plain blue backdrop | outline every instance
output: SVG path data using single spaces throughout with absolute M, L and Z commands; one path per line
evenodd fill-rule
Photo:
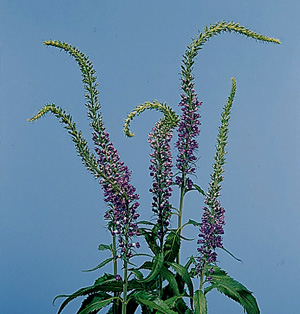
M 299 1 L 261 0 L 196 1 L 192 0 L 129 0 L 41 1 L 0 0 L 0 147 L 0 314 L 55 314 L 58 308 L 58 302 L 54 308 L 50 302 L 58 294 L 70 293 L 93 282 L 102 273 L 84 273 L 80 270 L 95 267 L 107 254 L 97 250 L 98 243 L 109 243 L 110 239 L 103 218 L 105 207 L 100 186 L 85 169 L 77 156 L 70 137 L 54 117 L 50 115 L 32 124 L 27 122 L 44 104 L 53 102 L 70 112 L 91 145 L 91 135 L 86 114 L 80 72 L 76 64 L 69 56 L 55 48 L 43 46 L 43 41 L 51 39 L 64 41 L 77 47 L 87 54 L 93 62 L 98 75 L 100 98 L 105 125 L 122 158 L 132 171 L 132 181 L 141 197 L 140 213 L 143 219 L 151 218 L 151 198 L 148 192 L 151 182 L 148 172 L 150 150 L 147 141 L 147 135 L 161 114 L 147 111 L 131 124 L 136 136 L 130 140 L 122 134 L 122 125 L 128 113 L 138 104 L 156 99 L 169 104 L 179 114 L 180 88 L 180 65 L 186 47 L 204 26 L 223 20 L 236 22 L 255 31 L 282 40 L 282 45 L 261 43 L 235 34 L 224 34 L 211 39 L 197 57 L 194 69 L 196 91 L 203 104 L 201 108 L 201 127 L 197 183 L 207 190 L 221 110 L 230 91 L 232 76 L 237 80 L 237 93 L 232 112 L 225 177 L 221 201 L 226 210 L 225 247 L 244 261 L 242 265 L 223 252 L 219 252 L 220 266 L 255 293 L 262 314 L 299 314 L 300 270 L 300 210 L 298 205 L 300 181 L 300 42 Z M 217 292 L 211 292 L 208 297 L 209 314 L 241 314 L 244 310 L 240 306 Z M 185 200 L 184 220 L 193 219 L 200 220 L 203 197 L 191 193 Z M 183 259 L 196 252 L 195 241 L 184 244 Z M 189 237 L 197 237 L 198 229 L 190 227 L 183 234 Z M 80 303 L 75 301 L 63 313 L 75 313 Z M 177 205 L 179 196 L 175 193 L 172 202 Z M 144 243 L 140 251 L 146 250 Z

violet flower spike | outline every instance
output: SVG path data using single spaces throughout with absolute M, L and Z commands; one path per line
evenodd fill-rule
M 152 209 L 157 217 L 157 223 L 159 227 L 158 234 L 162 243 L 165 234 L 168 228 L 171 215 L 171 207 L 169 200 L 172 190 L 171 186 L 172 184 L 172 160 L 170 148 L 170 142 L 172 138 L 172 133 L 169 128 L 164 125 L 163 119 L 155 124 L 152 130 L 153 132 L 148 135 L 148 141 L 153 150 L 150 154 L 151 157 L 150 175 L 153 179 L 152 188 L 149 190 L 153 195 Z
M 200 123 L 200 115 L 197 111 L 201 104 L 198 100 L 192 82 L 187 83 L 183 77 L 182 82 L 182 88 L 185 93 L 181 95 L 181 101 L 179 105 L 182 111 L 178 128 L 178 139 L 175 145 L 179 152 L 176 161 L 176 167 L 180 170 L 182 174 L 195 174 L 195 163 L 197 159 L 195 152 L 198 148 L 198 144 L 195 138 L 199 135 L 200 131 L 199 129 Z M 175 181 L 181 183 L 182 178 L 178 176 Z M 193 182 L 189 182 L 190 187 Z
M 137 201 L 139 199 L 139 195 L 135 193 L 136 189 L 130 184 L 130 177 L 131 173 L 128 168 L 120 159 L 118 152 L 113 146 L 109 139 L 109 134 L 105 130 L 103 123 L 100 124 L 99 132 L 93 132 L 93 140 L 96 146 L 95 151 L 98 156 L 98 162 L 99 168 L 104 174 L 106 177 L 100 180 L 101 185 L 104 191 L 104 201 L 110 205 L 110 209 L 104 215 L 105 219 L 109 221 L 108 227 L 112 234 L 118 236 L 120 254 L 130 258 L 134 247 L 138 247 L 140 246 L 138 242 L 134 243 L 131 238 L 134 236 L 139 235 L 138 227 L 136 221 L 139 216 L 136 210 L 139 205 Z

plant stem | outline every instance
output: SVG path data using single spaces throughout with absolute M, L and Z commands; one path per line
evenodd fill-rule
M 124 270 L 123 289 L 123 295 L 122 310 L 122 314 L 126 314 L 127 308 L 127 299 L 128 279 L 128 264 L 127 257 L 128 259 L 127 254 L 129 250 L 129 237 L 128 233 L 129 229 L 129 206 L 128 201 L 126 206 L 127 208 L 126 222 L 127 221 L 125 228 L 125 243 L 124 243 L 126 250 L 125 248 L 123 263 Z
M 116 236 L 115 233 L 112 237 L 112 248 L 113 266 L 113 273 L 115 277 L 117 274 L 117 261 L 116 257 L 117 253 L 116 244 Z M 113 312 L 114 314 L 118 314 L 119 302 L 119 300 L 117 299 L 114 300 L 113 308 Z M 118 292 L 114 292 L 114 297 L 118 297 L 119 295 L 119 293 Z
M 128 279 L 128 263 L 125 259 L 124 261 L 124 274 L 123 291 L 123 295 L 122 310 L 122 314 L 126 314 L 127 306 L 127 297 Z
M 202 291 L 203 285 L 204 270 L 206 266 L 206 262 L 204 262 L 201 272 L 200 278 L 199 289 L 200 290 Z
M 185 174 L 183 171 L 182 176 L 181 188 L 180 199 L 179 207 L 178 222 L 178 233 L 179 239 L 181 235 L 182 223 L 182 218 L 183 206 L 183 202 L 185 191 Z M 180 249 L 179 247 L 177 258 L 177 263 L 180 264 Z

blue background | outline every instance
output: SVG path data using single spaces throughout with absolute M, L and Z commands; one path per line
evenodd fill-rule
M 105 125 L 122 158 L 133 172 L 132 181 L 141 197 L 139 211 L 144 219 L 151 218 L 151 198 L 148 192 L 151 182 L 148 172 L 150 150 L 147 141 L 147 135 L 161 114 L 147 111 L 131 124 L 136 136 L 129 140 L 122 134 L 122 125 L 127 114 L 138 104 L 156 99 L 169 104 L 179 113 L 181 60 L 187 46 L 204 26 L 223 20 L 236 22 L 255 31 L 281 40 L 283 45 L 261 43 L 235 34 L 224 34 L 209 41 L 197 57 L 194 69 L 196 91 L 203 104 L 201 108 L 201 127 L 197 183 L 207 190 L 220 114 L 230 90 L 232 76 L 237 79 L 237 93 L 232 112 L 226 168 L 221 201 L 226 210 L 224 246 L 244 261 L 242 265 L 225 253 L 219 252 L 220 266 L 253 291 L 263 314 L 299 314 L 300 245 L 300 212 L 298 204 L 300 181 L 300 88 L 300 42 L 299 1 L 261 0 L 196 1 L 160 0 L 131 0 L 41 1 L 0 0 L 0 166 L 0 313 L 17 314 L 56 313 L 58 306 L 52 307 L 52 298 L 58 294 L 70 293 L 93 282 L 102 273 L 82 273 L 81 269 L 90 269 L 108 255 L 97 250 L 98 243 L 109 243 L 110 239 L 103 218 L 105 207 L 100 186 L 85 169 L 76 155 L 71 138 L 54 117 L 50 115 L 32 124 L 27 122 L 44 104 L 53 102 L 68 111 L 91 144 L 80 72 L 74 61 L 58 49 L 41 45 L 46 39 L 61 40 L 76 46 L 89 56 L 98 74 L 100 98 Z M 244 312 L 239 305 L 214 291 L 208 295 L 209 313 L 239 314 Z M 185 200 L 184 220 L 191 218 L 200 221 L 203 198 L 196 193 L 190 193 Z M 191 254 L 197 254 L 195 241 L 184 244 L 182 260 Z M 81 301 L 74 301 L 63 313 L 75 313 Z M 197 229 L 190 227 L 183 232 L 187 237 L 197 237 Z M 173 204 L 178 205 L 178 194 L 174 193 Z M 140 251 L 146 250 L 144 243 Z

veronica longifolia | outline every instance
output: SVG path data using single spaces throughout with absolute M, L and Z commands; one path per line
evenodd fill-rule
M 222 113 L 210 185 L 206 194 L 190 177 L 196 173 L 196 152 L 199 146 L 196 138 L 199 134 L 200 118 L 199 112 L 200 103 L 195 92 L 192 72 L 195 57 L 204 44 L 212 37 L 223 32 L 235 32 L 259 40 L 280 43 L 279 41 L 253 32 L 236 23 L 222 21 L 205 28 L 204 33 L 199 32 L 197 36 L 188 47 L 183 57 L 181 76 L 182 93 L 180 102 L 181 114 L 180 119 L 170 106 L 157 101 L 147 102 L 138 106 L 130 113 L 125 121 L 124 130 L 126 135 L 133 136 L 129 129 L 130 121 L 147 109 L 159 110 L 164 116 L 153 128 L 148 138 L 151 147 L 150 174 L 152 178 L 152 185 L 150 189 L 153 198 L 151 208 L 156 217 L 156 223 L 140 221 L 146 228 L 139 227 L 136 219 L 140 216 L 137 212 L 139 196 L 130 181 L 131 172 L 120 158 L 104 127 L 100 110 L 95 72 L 92 64 L 85 55 L 75 48 L 65 43 L 47 40 L 46 45 L 54 46 L 64 50 L 76 59 L 81 71 L 84 85 L 87 108 L 95 146 L 95 154 L 90 152 L 87 142 L 76 128 L 71 116 L 54 104 L 46 105 L 29 121 L 34 121 L 48 112 L 53 113 L 64 125 L 72 137 L 78 154 L 87 168 L 100 183 L 104 192 L 104 200 L 109 206 L 103 217 L 108 221 L 107 227 L 112 235 L 111 245 L 102 244 L 98 246 L 100 250 L 109 250 L 112 255 L 92 270 L 97 270 L 112 261 L 114 274 L 105 274 L 98 278 L 92 286 L 81 289 L 66 297 L 59 310 L 59 314 L 68 303 L 79 296 L 85 297 L 78 314 L 97 313 L 107 305 L 112 304 L 108 313 L 117 314 L 133 314 L 140 305 L 144 314 L 150 314 L 155 312 L 171 314 L 184 314 L 188 313 L 207 314 L 206 293 L 215 288 L 241 304 L 247 314 L 260 314 L 259 309 L 255 299 L 250 291 L 217 266 L 217 248 L 222 248 L 230 254 L 223 246 L 224 223 L 224 211 L 219 200 L 224 169 L 229 119 L 236 86 L 233 78 L 232 91 Z M 183 224 L 183 205 L 186 192 L 196 190 L 206 196 L 200 223 L 190 219 Z M 198 256 L 190 256 L 186 265 L 180 265 L 180 251 L 184 237 L 180 234 L 186 225 L 201 226 L 197 246 Z M 135 255 L 141 255 L 152 258 L 138 267 L 130 259 L 135 257 L 134 248 L 141 246 L 133 239 L 142 233 L 152 255 L 140 253 Z M 178 138 L 175 144 L 177 151 L 176 165 L 177 173 L 173 183 L 171 148 L 170 143 L 174 128 L 177 128 Z M 172 190 L 171 185 L 179 186 L 180 196 L 178 209 L 170 205 L 170 199 Z M 178 215 L 178 228 L 170 228 L 171 215 Z M 192 279 L 198 276 L 199 288 L 195 291 Z M 122 259 L 123 277 L 118 273 L 120 265 L 118 258 Z M 186 298 L 190 300 L 190 304 L 184 302 Z

